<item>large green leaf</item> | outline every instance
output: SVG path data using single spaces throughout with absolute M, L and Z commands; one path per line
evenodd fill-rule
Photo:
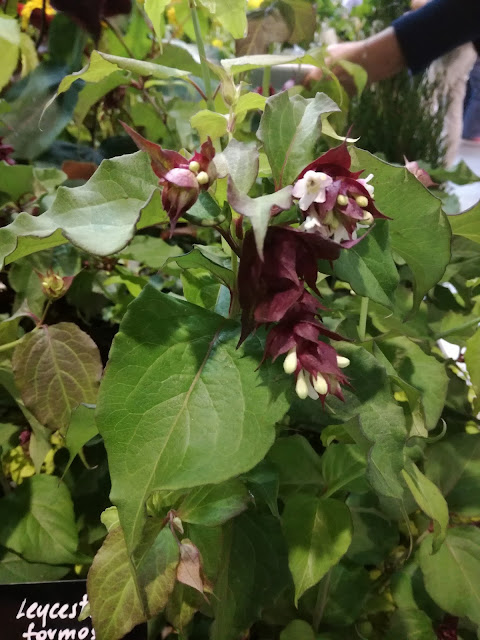
M 393 167 L 364 150 L 352 148 L 353 170 L 365 170 L 365 175 L 373 172 L 376 203 L 380 211 L 393 219 L 388 224 L 390 232 L 390 242 L 392 249 L 406 261 L 414 276 L 415 282 L 414 306 L 418 307 L 425 293 L 440 280 L 450 259 L 450 246 L 451 232 L 447 217 L 442 210 L 441 201 L 436 198 L 411 174 L 404 168 Z
M 220 569 L 215 586 L 213 603 L 215 618 L 211 630 L 211 640 L 237 640 L 260 615 L 263 608 L 272 604 L 277 596 L 290 584 L 287 561 L 287 555 L 278 520 L 272 516 L 257 514 L 240 515 L 223 531 L 221 548 L 214 551 L 220 555 Z
M 276 367 L 264 366 L 256 371 L 263 350 L 258 338 L 252 338 L 239 350 L 234 349 L 239 335 L 236 323 L 147 286 L 129 308 L 114 342 L 105 376 L 101 386 L 97 412 L 97 423 L 107 449 L 112 480 L 112 500 L 118 507 L 128 546 L 132 549 L 138 541 L 145 518 L 144 503 L 153 490 L 179 489 L 220 482 L 250 469 L 264 457 L 274 438 L 274 425 L 288 409 L 280 383 L 284 379 Z M 277 381 L 275 391 L 270 391 L 269 382 Z
M 170 2 L 170 0 L 145 0 L 144 7 L 147 15 L 152 23 L 154 29 L 158 39 L 161 41 L 163 36 L 163 24 L 164 20 L 163 15 L 166 7 Z
M 414 463 L 410 462 L 402 473 L 405 480 L 417 504 L 424 513 L 434 521 L 433 543 L 432 546 L 433 552 L 437 552 L 445 538 L 449 521 L 449 514 L 447 504 L 438 487 L 422 473 Z
M 76 456 L 82 453 L 83 446 L 98 434 L 98 430 L 95 422 L 94 411 L 95 407 L 91 405 L 89 406 L 82 404 L 75 409 L 72 413 L 70 422 L 65 435 L 65 445 L 69 452 L 69 459 L 63 473 L 65 474 Z
M 351 363 L 347 370 L 351 388 L 344 389 L 345 402 L 329 397 L 326 404 L 333 413 L 336 419 L 348 420 L 354 416 L 359 416 L 363 433 L 374 444 L 368 455 L 367 477 L 377 493 L 390 497 L 402 499 L 404 490 L 400 475 L 404 465 L 403 451 L 407 436 L 403 411 L 393 398 L 386 371 L 371 354 L 363 348 L 348 344 L 342 344 L 340 352 L 350 359 Z
M 467 342 L 467 348 L 465 354 L 465 361 L 470 379 L 471 382 L 476 394 L 476 405 L 480 410 L 480 329 L 477 329 L 475 333 Z
M 60 323 L 52 326 L 44 325 L 39 329 L 28 334 L 16 348 L 13 357 L 12 364 L 16 383 L 25 405 L 43 425 L 55 430 L 68 426 L 72 409 L 82 403 L 95 403 L 102 369 L 102 363 L 98 349 L 93 340 L 76 325 L 72 323 Z
M 316 636 L 311 626 L 306 622 L 302 620 L 292 620 L 287 626 L 280 634 L 280 640 L 315 640 Z
M 293 490 L 292 489 L 317 492 L 323 487 L 322 468 L 321 459 L 306 439 L 298 434 L 290 437 L 277 439 L 269 453 L 267 459 L 277 469 L 281 489 Z
M 189 75 L 188 71 L 178 70 L 171 67 L 166 67 L 151 62 L 116 56 L 97 51 L 93 51 L 89 61 L 85 67 L 81 70 L 64 77 L 59 86 L 57 91 L 57 95 L 67 91 L 76 80 L 81 79 L 87 82 L 98 82 L 115 72 L 121 70 L 129 71 L 142 76 L 151 76 L 155 78 L 164 79 L 170 77 L 184 77 Z
M 226 256 L 215 251 L 211 247 L 207 247 L 200 245 L 195 245 L 193 250 L 183 256 L 173 257 L 168 260 L 167 264 L 174 262 L 183 269 L 193 269 L 200 268 L 209 272 L 219 281 L 232 291 L 234 284 L 234 276 L 233 272 L 230 268 L 230 259 Z
M 422 543 L 420 547 L 420 563 L 427 591 L 436 604 L 450 614 L 461 617 L 466 616 L 480 626 L 480 530 L 472 526 L 463 526 L 449 529 L 444 543 L 438 552 L 432 556 L 433 536 L 428 536 Z
M 286 91 L 270 97 L 267 101 L 258 132 L 258 136 L 262 142 L 271 167 L 274 180 L 277 188 L 292 184 L 298 174 L 313 160 L 316 145 L 321 133 L 321 116 L 340 110 L 337 106 L 329 97 L 324 94 L 317 93 L 314 98 L 306 99 L 299 95 L 290 97 Z
M 245 36 L 247 28 L 246 7 L 244 0 L 200 0 L 201 4 L 209 10 L 213 15 L 232 36 L 237 39 Z
M 17 489 L 0 500 L 0 520 L 2 524 L 0 531 L 0 544 L 12 551 L 19 554 L 28 562 L 54 564 L 76 564 L 80 559 L 76 552 L 78 543 L 78 536 L 71 497 L 66 485 L 56 477 L 42 474 L 25 480 Z
M 122 529 L 118 526 L 111 530 L 94 560 L 88 575 L 87 586 L 92 619 L 97 640 L 120 640 L 136 625 L 159 613 L 165 606 L 174 587 L 179 556 L 178 545 L 169 529 L 165 528 L 158 534 L 154 529 L 149 536 L 150 540 L 146 541 L 135 574 L 127 549 Z
M 334 264 L 334 272 L 340 279 L 350 283 L 353 289 L 357 294 L 371 299 L 378 303 L 391 308 L 394 302 L 394 297 L 399 281 L 399 275 L 390 250 L 388 221 L 379 220 L 376 224 L 375 228 L 359 243 L 347 251 L 342 251 L 339 258 Z
M 391 618 L 390 625 L 385 637 L 385 640 L 421 640 L 436 640 L 437 637 L 433 629 L 431 620 L 426 613 L 418 609 L 402 609 L 395 612 Z
M 480 244 L 480 203 L 459 215 L 451 216 L 447 217 L 453 233 L 458 236 L 462 236 L 479 244 Z
M 328 576 L 324 577 L 322 582 L 319 586 L 319 591 L 323 591 L 325 600 L 324 613 L 322 619 L 322 623 L 338 626 L 346 626 L 354 623 L 362 610 L 368 597 L 371 585 L 371 580 L 366 569 L 341 562 L 332 568 Z
M 23 212 L 10 224 L 0 230 L 0 265 L 5 259 L 7 263 L 35 252 L 63 244 L 68 241 L 89 253 L 105 256 L 118 251 L 127 245 L 133 236 L 142 211 L 150 201 L 158 185 L 158 180 L 153 173 L 148 156 L 142 152 L 103 161 L 100 167 L 85 185 L 75 188 L 59 187 L 52 205 L 46 212 L 36 218 Z M 147 224 L 154 224 L 151 218 Z
M 18 555 L 9 551 L 0 549 L 0 584 L 11 584 L 29 582 L 47 582 L 60 579 L 66 575 L 69 571 L 71 567 L 65 566 L 28 562 Z
M 250 499 L 247 489 L 239 480 L 234 479 L 217 485 L 209 485 L 192 490 L 182 502 L 178 508 L 177 512 L 182 521 L 207 526 L 218 526 L 245 510 Z
M 348 549 L 352 539 L 352 523 L 349 508 L 342 502 L 330 499 L 319 499 L 313 496 L 299 494 L 291 497 L 287 500 L 282 517 L 282 524 L 289 552 L 289 566 L 295 585 L 295 600 L 296 604 L 305 591 L 319 582 L 332 566 L 338 563 Z
M 323 495 L 326 497 L 330 497 L 340 490 L 348 490 L 360 493 L 365 491 L 369 488 L 364 479 L 366 468 L 366 458 L 358 445 L 350 444 L 331 444 L 322 456 L 322 474 L 325 487 Z
M 452 436 L 429 447 L 426 452 L 425 471 L 428 478 L 439 488 L 446 499 L 451 512 L 470 517 L 480 517 L 480 435 L 468 435 L 464 433 Z
M 9 83 L 11 77 L 17 67 L 20 50 L 20 29 L 17 21 L 7 16 L 0 15 L 0 45 L 2 53 L 2 62 L 0 74 L 0 90 Z

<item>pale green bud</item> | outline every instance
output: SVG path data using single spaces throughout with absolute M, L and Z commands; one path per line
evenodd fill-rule
M 189 164 L 189 170 L 196 174 L 198 173 L 200 168 L 200 164 L 196 161 L 191 161 Z
M 297 367 L 298 362 L 296 353 L 296 349 L 291 349 L 288 353 L 284 361 L 283 366 L 285 373 L 290 374 L 294 373 Z
M 208 174 L 204 171 L 201 171 L 197 176 L 197 180 L 200 185 L 204 185 L 208 183 L 209 182 L 209 178 Z
M 363 217 L 363 223 L 367 225 L 371 225 L 374 221 L 373 215 L 370 212 L 366 211 L 365 210 Z
M 338 205 L 342 206 L 346 206 L 348 203 L 349 198 L 345 195 L 340 194 L 340 195 L 337 196 L 337 201 Z
M 356 197 L 356 201 L 359 206 L 363 208 L 367 207 L 369 203 L 368 198 L 365 196 L 361 195 Z

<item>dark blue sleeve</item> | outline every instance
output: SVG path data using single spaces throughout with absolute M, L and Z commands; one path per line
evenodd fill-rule
M 409 12 L 392 23 L 408 66 L 414 74 L 421 71 L 433 61 L 456 47 L 480 38 L 480 0 L 432 0 L 419 10 Z

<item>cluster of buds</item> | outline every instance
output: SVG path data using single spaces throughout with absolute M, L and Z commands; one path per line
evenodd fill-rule
M 337 148 L 330 150 L 306 167 L 299 176 L 293 188 L 293 195 L 298 201 L 298 205 L 304 218 L 304 231 L 318 233 L 327 238 L 331 238 L 346 247 L 352 246 L 357 240 L 357 227 L 362 226 L 370 226 L 376 218 L 386 218 L 376 208 L 373 200 L 374 188 L 370 183 L 373 173 L 366 178 L 360 178 L 361 172 L 350 172 L 351 158 L 345 143 Z
M 124 123 L 122 123 L 125 130 L 129 134 L 140 150 L 147 152 L 151 159 L 152 168 L 157 176 L 162 187 L 162 204 L 170 219 L 172 233 L 179 218 L 192 207 L 198 198 L 200 191 L 208 190 L 217 177 L 217 171 L 213 159 L 215 155 L 215 150 L 210 138 L 201 146 L 201 150 L 188 159 L 175 151 L 163 149 L 160 145 L 150 142 Z

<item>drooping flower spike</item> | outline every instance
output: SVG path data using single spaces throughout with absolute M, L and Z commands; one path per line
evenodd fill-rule
M 188 160 L 178 152 L 164 149 L 159 145 L 147 140 L 126 124 L 122 122 L 124 128 L 134 141 L 140 150 L 147 152 L 151 159 L 152 169 L 158 177 L 162 188 L 162 204 L 169 217 L 172 232 L 182 214 L 189 210 L 196 201 L 201 190 L 207 190 L 217 177 L 217 171 L 215 165 L 212 161 L 215 155 L 215 150 L 210 138 L 202 144 L 200 152 L 197 152 Z
M 298 205 L 305 220 L 303 227 L 305 231 L 319 234 L 326 238 L 330 238 L 346 247 L 351 246 L 356 239 L 357 225 L 371 225 L 375 218 L 387 218 L 376 207 L 373 200 L 374 188 L 370 183 L 373 173 L 365 178 L 359 178 L 363 171 L 351 172 L 351 157 L 345 143 L 328 151 L 305 168 L 299 175 L 294 185 L 293 195 L 298 201 Z
M 253 331 L 264 324 L 269 328 L 264 355 L 273 359 L 285 354 L 284 369 L 286 373 L 295 374 L 297 395 L 303 399 L 307 397 L 324 399 L 328 392 L 343 399 L 340 385 L 348 382 L 341 369 L 349 364 L 347 359 L 338 356 L 334 348 L 319 339 L 320 335 L 335 340 L 342 340 L 341 336 L 329 330 L 319 319 L 319 310 L 323 308 L 315 297 L 305 289 L 305 284 L 316 293 L 317 263 L 319 259 L 335 260 L 339 255 L 341 246 L 322 236 L 287 227 L 274 226 L 268 228 L 263 249 L 263 261 L 259 255 L 252 230 L 247 232 L 244 240 L 238 278 L 240 304 L 242 308 L 242 333 L 240 343 Z

